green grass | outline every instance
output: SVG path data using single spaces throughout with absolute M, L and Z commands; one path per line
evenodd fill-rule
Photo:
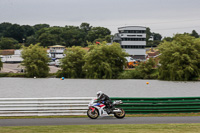
M 24 73 L 0 73 L 0 77 L 26 77 L 26 74 Z
M 112 133 L 110 132 L 117 133 L 163 133 L 199 133 L 200 129 L 200 124 L 127 124 L 121 125 L 123 124 L 117 125 L 111 125 L 107 124 L 109 125 L 76 125 L 56 126 L 22 126 L 4 127 L 0 127 L 0 133 L 72 133 L 70 132 L 76 133 L 80 133 L 78 132 L 85 133 Z

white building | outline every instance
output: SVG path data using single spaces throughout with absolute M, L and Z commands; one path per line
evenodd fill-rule
M 19 63 L 23 61 L 23 58 L 21 56 L 21 51 L 23 50 L 14 50 L 14 54 L 12 55 L 3 55 L 1 56 L 2 60 L 1 58 L 2 62 L 9 63 Z
M 57 45 L 53 45 L 55 46 L 50 46 L 48 50 L 47 51 L 49 57 L 51 58 L 60 59 L 64 57 L 65 46 Z M 19 63 L 23 61 L 23 58 L 21 56 L 21 51 L 23 50 L 14 50 L 13 54 L 11 55 L 1 55 L 1 57 L 0 57 L 2 62 L 9 63 Z
M 145 48 L 146 44 L 146 27 L 138 26 L 125 26 L 127 27 L 122 27 L 118 28 L 119 33 L 116 33 L 114 36 L 112 40 L 114 42 L 120 43 L 121 47 L 121 48 L 125 49 L 126 52 L 135 59 L 138 59 L 145 60 L 145 56 L 146 52 Z
M 55 46 L 49 46 L 50 50 L 49 48 L 49 51 L 46 51 L 49 53 L 49 57 L 59 59 L 63 58 L 65 55 L 64 56 L 65 46 L 57 45 L 53 45 Z

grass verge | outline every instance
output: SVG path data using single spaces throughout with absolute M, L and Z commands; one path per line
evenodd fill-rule
M 114 132 L 121 133 L 119 132 L 128 133 L 184 133 L 199 133 L 200 129 L 200 124 L 127 124 L 121 125 L 122 124 L 118 125 L 75 125 L 55 126 L 22 126 L 4 127 L 0 127 L 0 133 L 39 133 L 37 132 L 44 133 L 42 132 L 49 133 L 63 133 L 74 132 L 79 133 L 77 132 L 85 133 L 89 133 Z
M 0 73 L 0 77 L 26 77 L 26 74 L 24 73 Z

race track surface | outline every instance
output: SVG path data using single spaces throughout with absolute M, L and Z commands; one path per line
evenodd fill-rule
M 28 119 L 0 119 L 0 126 L 33 126 L 52 125 L 88 125 L 107 124 L 158 124 L 177 123 L 200 123 L 200 116 L 196 117 L 197 116 L 193 117 L 126 117 L 123 119 L 118 119 L 114 117 L 110 116 L 106 116 L 108 117 L 99 117 L 99 118 L 94 120 L 87 118 L 46 118 Z

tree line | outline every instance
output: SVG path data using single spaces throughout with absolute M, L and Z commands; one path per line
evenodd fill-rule
M 61 62 L 61 70 L 56 73 L 57 77 L 76 78 L 80 78 L 103 79 L 111 79 L 115 78 L 116 79 L 118 77 L 119 73 L 123 71 L 126 64 L 126 59 L 125 57 L 129 55 L 122 49 L 121 50 L 120 44 L 116 43 L 110 44 L 112 45 L 107 45 L 107 42 L 103 42 L 99 44 L 94 43 L 87 46 L 91 49 L 88 51 L 79 46 L 74 46 L 70 48 L 65 52 L 66 56 L 62 59 L 60 60 Z M 23 66 L 25 66 L 26 76 L 29 77 L 47 77 L 49 73 L 48 63 L 50 60 L 50 58 L 46 56 L 47 53 L 45 48 L 44 48 L 38 44 L 34 45 L 31 44 L 29 47 L 23 47 L 22 54 L 22 58 L 24 59 L 22 63 Z
M 92 26 L 88 23 L 83 23 L 79 26 L 71 26 L 67 25 L 63 27 L 59 26 L 51 26 L 48 24 L 37 24 L 33 26 L 28 25 L 24 25 L 14 24 L 7 22 L 5 22 L 0 24 L 0 49 L 19 49 L 23 46 L 21 45 L 28 46 L 31 44 L 35 44 L 40 43 L 41 46 L 45 47 L 55 45 L 62 45 L 68 47 L 76 46 L 80 46 L 84 47 L 88 45 L 88 42 L 92 42 L 92 43 L 97 41 L 100 42 L 106 41 L 106 42 L 110 43 L 113 36 L 112 37 L 111 32 L 108 28 L 102 27 L 94 27 Z M 166 37 L 162 40 L 162 35 L 158 33 L 152 32 L 150 28 L 148 27 L 147 26 L 146 33 L 146 41 L 147 47 L 156 46 L 157 46 L 165 40 L 170 41 L 172 41 L 173 37 Z M 194 30 L 193 29 L 192 33 L 185 33 L 183 34 L 188 34 L 195 37 L 195 38 L 199 38 L 199 37 L 198 33 Z
M 62 45 L 67 47 L 76 46 L 87 46 L 87 42 L 104 41 L 110 42 L 111 40 L 111 31 L 108 29 L 104 27 L 94 27 L 92 26 L 88 23 L 83 23 L 79 26 L 70 26 L 66 25 L 65 27 L 55 26 L 50 27 L 50 25 L 48 24 L 37 24 L 33 26 L 27 25 L 12 24 L 7 22 L 5 22 L 0 24 L 0 49 L 17 49 L 21 48 L 22 45 L 28 46 L 31 44 L 35 44 L 40 43 L 40 46 L 47 47 L 45 46 L 59 45 L 57 44 Z
M 74 46 L 70 48 L 66 51 L 66 55 L 61 61 L 61 70 L 57 72 L 57 77 L 76 78 L 106 79 L 156 79 L 178 81 L 198 80 L 200 76 L 200 38 L 196 38 L 190 35 L 186 34 L 176 34 L 172 39 L 172 41 L 168 41 L 164 40 L 158 47 L 160 54 L 158 58 L 159 60 L 159 64 L 155 60 L 151 58 L 145 62 L 141 62 L 134 70 L 125 70 L 127 64 L 125 57 L 129 55 L 121 48 L 119 43 L 115 43 L 108 45 L 104 42 L 99 44 L 94 43 L 89 45 L 89 52 L 79 46 Z M 23 47 L 22 56 L 24 58 L 23 65 L 25 66 L 28 77 L 44 77 L 48 76 L 49 69 L 47 64 L 50 59 L 45 55 L 47 54 L 46 49 L 41 46 L 37 45 L 31 45 L 28 47 Z

